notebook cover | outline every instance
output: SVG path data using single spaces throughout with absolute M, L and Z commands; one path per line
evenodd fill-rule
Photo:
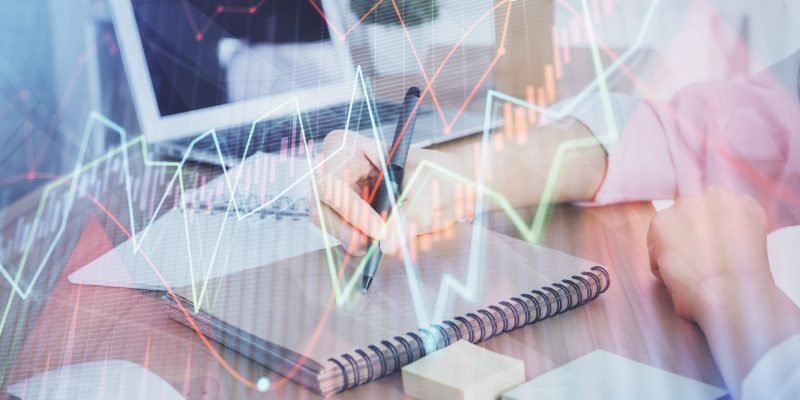
M 357 290 L 360 282 L 359 258 L 352 258 L 344 266 L 339 265 L 342 255 L 337 253 L 330 260 L 325 250 L 307 254 L 267 266 L 208 281 L 206 285 L 182 288 L 176 291 L 190 312 L 200 310 L 193 316 L 207 335 L 220 342 L 321 394 L 328 395 L 359 385 L 398 370 L 402 366 L 460 338 L 476 342 L 568 310 L 592 300 L 609 287 L 608 273 L 597 264 L 470 225 L 460 224 L 447 232 L 419 237 L 411 245 L 408 259 L 400 255 L 384 256 L 379 272 L 366 297 Z M 173 318 L 188 323 L 173 301 Z M 200 304 L 192 304 L 191 298 L 201 299 Z

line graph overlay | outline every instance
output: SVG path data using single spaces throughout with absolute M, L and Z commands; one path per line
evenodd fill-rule
M 605 80 L 606 76 L 616 70 L 624 61 L 628 59 L 637 48 L 633 47 L 627 51 L 615 62 L 608 68 L 603 71 L 601 67 L 598 72 L 598 78 L 593 81 L 583 92 L 574 98 L 572 103 L 565 107 L 561 111 L 557 112 L 550 109 L 542 108 L 535 104 L 494 91 L 490 91 L 487 95 L 488 98 L 487 105 L 495 99 L 509 102 L 538 111 L 551 117 L 560 118 L 567 115 L 578 104 L 589 95 L 590 91 L 596 87 L 605 87 Z M 557 174 L 565 152 L 573 148 L 584 146 L 589 142 L 571 142 L 563 144 L 561 148 L 557 151 L 557 155 L 554 162 L 554 168 L 551 168 L 551 174 L 548 178 L 546 187 L 542 197 L 542 201 L 535 218 L 531 229 L 521 229 L 520 231 L 527 240 L 533 241 L 537 241 L 541 231 L 545 217 L 547 208 L 552 198 L 553 187 L 558 176 Z M 27 261 L 27 256 L 32 245 L 33 235 L 31 235 L 26 247 L 16 278 L 12 277 L 4 266 L 0 263 L 0 274 L 12 285 L 12 289 L 23 299 L 27 298 L 33 285 L 35 277 L 26 289 L 22 289 L 18 284 L 22 270 L 25 266 Z M 81 170 L 78 166 L 73 172 L 72 179 L 76 179 L 84 171 L 100 162 L 104 161 L 116 154 L 122 153 L 125 160 L 126 168 L 127 173 L 127 149 L 136 142 L 140 142 L 144 148 L 147 145 L 140 139 L 134 139 L 134 141 L 118 148 L 89 164 Z M 94 122 L 101 122 L 105 124 L 110 128 L 120 134 L 121 138 L 125 139 L 125 134 L 123 129 L 99 114 L 93 113 L 88 117 L 87 126 L 84 132 L 84 144 Z M 32 230 L 36 229 L 47 196 L 52 188 L 64 183 L 69 178 L 65 177 L 52 183 L 46 187 L 34 222 L 34 227 Z M 186 155 L 180 163 L 166 162 L 145 161 L 152 166 L 171 166 L 179 169 L 186 161 Z M 655 0 L 648 12 L 644 20 L 643 24 L 649 24 L 652 19 L 655 10 L 660 0 Z M 149 228 L 152 224 L 155 214 L 148 224 L 143 230 L 141 239 L 136 239 L 136 231 L 132 232 L 137 248 L 146 235 Z M 215 144 L 218 148 L 218 140 L 214 131 L 208 131 L 193 141 L 190 148 L 200 140 L 209 135 L 215 140 Z M 235 201 L 236 196 L 232 196 L 233 206 L 235 213 L 239 219 L 246 218 L 249 214 L 241 214 Z M 232 186 L 223 165 L 223 173 L 231 193 L 235 193 L 235 188 Z M 167 188 L 171 188 L 174 183 L 176 178 L 180 180 L 180 174 L 176 172 Z M 377 128 L 370 108 L 370 117 L 373 125 L 373 130 Z M 645 31 L 644 28 L 636 42 L 641 43 Z M 166 190 L 159 204 L 159 210 L 167 195 Z M 616 138 L 601 138 L 601 142 L 610 142 Z M 307 145 L 303 127 L 301 125 L 301 132 L 303 135 L 304 145 Z M 357 79 L 364 80 L 358 67 L 357 75 Z M 488 134 L 489 125 L 485 125 L 484 130 L 484 137 Z M 78 154 L 81 161 L 86 147 L 82 147 L 83 150 Z M 44 264 L 44 261 L 37 270 L 36 278 Z M 259 121 L 274 113 L 274 110 L 265 116 L 256 121 Z M 488 105 L 486 118 L 494 118 L 488 114 L 490 113 Z M 57 242 L 60 235 L 64 232 L 60 232 L 53 241 Z M 589 20 L 588 11 L 584 7 L 584 11 L 587 15 L 586 19 Z M 130 177 L 126 176 L 126 185 L 130 185 L 128 178 Z M 70 198 L 74 197 L 74 189 L 70 193 Z M 270 202 L 259 207 L 262 208 L 270 205 Z M 338 294 L 349 294 L 349 290 L 344 290 L 346 291 Z M 613 116 L 607 114 L 607 118 L 613 119 Z M 595 66 L 599 65 L 599 61 L 595 61 Z M 290 100 L 286 103 L 292 102 L 296 102 L 296 100 Z M 218 154 L 221 158 L 221 152 L 217 151 Z M 183 190 L 182 182 L 179 187 Z M 251 136 L 254 128 L 255 127 L 251 128 Z M 299 110 L 299 104 L 295 108 Z M 72 199 L 68 203 L 70 207 Z M 314 170 L 313 165 L 310 171 Z M 124 139 L 122 143 L 127 143 Z M 517 227 L 522 228 L 522 224 Z M 486 189 L 481 186 L 483 191 Z
M 505 45 L 513 0 L 501 0 L 488 10 L 482 14 L 473 22 L 445 56 L 433 75 L 429 77 L 415 46 L 399 8 L 395 0 L 391 0 L 405 37 L 408 42 L 418 68 L 425 82 L 426 86 L 419 98 L 424 99 L 430 91 L 434 105 L 443 124 L 445 133 L 449 133 L 456 122 L 461 116 L 501 57 L 506 54 Z M 507 5 L 503 29 L 496 54 L 483 74 L 473 87 L 470 93 L 458 109 L 455 115 L 449 121 L 445 113 L 433 85 L 439 75 L 460 46 L 462 46 L 467 37 L 487 18 L 492 15 L 504 5 Z
M 97 206 L 108 215 L 130 240 L 135 241 L 135 225 L 131 195 L 130 175 L 128 165 L 128 149 L 139 143 L 142 147 L 143 158 L 147 166 L 162 166 L 175 167 L 176 171 L 169 183 L 157 210 L 163 205 L 164 200 L 169 194 L 176 179 L 179 183 L 181 200 L 180 205 L 185 210 L 185 195 L 182 171 L 193 146 L 200 140 L 210 135 L 214 140 L 217 153 L 222 161 L 222 156 L 215 130 L 208 131 L 191 142 L 189 149 L 180 162 L 161 162 L 149 160 L 146 144 L 142 137 L 128 141 L 125 130 L 103 116 L 93 111 L 88 116 L 80 153 L 72 176 L 59 179 L 46 187 L 42 195 L 34 221 L 34 232 L 41 220 L 41 213 L 52 190 L 66 183 L 70 184 L 63 220 L 58 233 L 53 240 L 45 258 L 37 269 L 27 289 L 22 289 L 19 285 L 19 280 L 26 263 L 22 262 L 17 271 L 17 277 L 12 279 L 5 268 L 0 264 L 0 271 L 12 287 L 0 326 L 1 336 L 13 301 L 15 292 L 23 300 L 27 299 L 52 252 L 64 231 L 69 213 L 75 201 L 79 176 L 98 164 L 108 160 L 115 155 L 122 154 L 125 166 L 123 172 L 128 204 L 130 221 L 132 228 L 130 234 L 125 228 L 97 199 L 89 197 Z M 111 129 L 120 135 L 122 145 L 88 164 L 84 165 L 83 160 L 91 130 L 97 123 Z M 240 375 L 221 359 L 205 337 L 200 334 L 195 323 L 186 310 L 182 310 L 191 323 L 192 327 L 201 337 L 204 343 L 232 376 L 247 386 L 253 388 L 264 387 L 250 381 Z M 139 245 L 133 252 L 138 252 L 152 268 L 170 295 L 176 296 L 146 253 L 138 251 Z M 301 124 L 301 133 L 309 165 L 312 161 L 311 153 L 308 148 L 308 142 Z M 27 260 L 35 235 L 31 234 L 26 246 L 23 261 Z M 359 67 L 356 74 L 358 78 L 354 84 L 354 94 L 356 85 L 360 81 L 366 94 L 366 87 Z M 286 102 L 292 104 L 297 112 L 300 113 L 300 107 L 295 98 Z M 226 169 L 223 162 L 223 173 L 228 187 L 232 188 Z M 279 107 L 255 121 L 253 125 L 280 109 Z M 156 210 L 145 230 L 149 229 L 158 214 Z M 229 206 L 235 201 L 235 193 L 232 189 Z M 375 128 L 374 117 L 370 108 L 370 118 Z M 192 292 L 196 293 L 195 284 L 192 280 Z M 201 304 L 196 301 L 195 313 Z M 252 136 L 253 128 L 248 139 L 248 144 Z M 313 176 L 312 168 L 307 176 Z M 184 213 L 184 224 L 186 224 L 186 213 Z M 332 270 L 333 278 L 336 270 Z M 344 141 L 340 149 L 344 148 Z M 143 238 L 137 244 L 142 243 Z
M 23 259 L 20 263 L 16 277 L 11 277 L 4 265 L 0 264 L 0 272 L 4 277 L 12 286 L 13 291 L 17 293 L 22 299 L 26 299 L 30 293 L 49 256 L 53 246 L 52 246 L 44 260 L 40 265 L 30 283 L 26 289 L 22 289 L 19 284 L 21 278 L 21 274 L 26 265 L 32 242 L 34 236 L 32 234 L 25 250 Z M 84 143 L 88 135 L 88 131 L 94 122 L 100 122 L 119 134 L 122 144 L 127 142 L 126 134 L 122 128 L 107 119 L 101 115 L 93 112 L 88 118 L 86 129 L 84 133 Z M 138 251 L 157 214 L 157 210 L 150 221 L 141 232 L 141 237 L 137 237 L 137 231 L 135 228 L 135 222 L 131 216 L 132 232 L 132 238 L 134 245 L 134 252 Z M 170 190 L 174 184 L 176 178 L 180 180 L 182 179 L 180 172 L 182 166 L 186 160 L 186 156 L 180 163 L 173 163 L 159 164 L 162 166 L 171 166 L 177 168 L 176 174 L 172 178 L 164 195 L 159 203 L 158 211 L 160 209 L 168 195 Z M 127 147 L 122 147 L 125 167 L 125 177 L 126 187 L 129 203 L 131 203 L 130 196 L 130 179 L 127 158 Z M 209 131 L 199 137 L 191 143 L 190 148 L 198 141 L 208 135 L 213 137 L 217 151 L 221 159 L 221 154 L 215 132 Z M 35 231 L 41 218 L 41 211 L 44 205 L 44 201 L 47 196 L 43 195 L 39 210 L 35 218 L 33 231 Z M 74 200 L 74 190 L 68 194 L 68 203 L 67 210 L 71 209 L 72 203 Z M 232 196 L 233 204 L 237 216 L 241 220 L 247 216 L 241 215 L 235 202 L 235 196 Z M 229 189 L 233 194 L 233 189 L 227 176 L 227 171 L 223 170 Z M 78 164 L 82 162 L 85 151 L 85 144 L 83 150 L 79 153 Z M 64 182 L 60 180 L 49 187 L 44 193 L 49 193 L 49 189 Z M 53 243 L 57 243 L 63 231 L 59 231 Z M 75 179 L 81 174 L 77 167 L 73 175 Z M 184 186 L 182 181 L 180 183 L 181 197 L 183 200 L 183 194 Z M 374 118 L 370 108 L 370 117 L 374 127 Z M 458 47 L 463 40 L 454 45 L 454 49 Z M 193 273 L 194 267 L 189 270 L 193 278 Z M 0 324 L 0 334 L 2 334 L 2 324 Z M 193 285 L 193 293 L 196 293 L 196 289 Z M 129 209 L 132 216 L 132 206 Z M 433 89 L 430 87 L 426 87 L 426 90 Z M 158 165 L 151 162 L 150 165 Z M 141 142 L 144 148 L 145 143 Z M 110 157 L 110 153 L 105 156 Z M 67 211 L 64 216 L 68 215 Z M 363 76 L 359 78 L 363 80 Z M 95 160 L 99 162 L 103 160 Z M 62 227 L 66 224 L 62 223 Z M 310 0 L 313 4 L 313 0 Z M 295 108 L 299 109 L 299 106 Z
M 68 210 L 74 205 L 77 185 L 73 184 L 89 169 L 118 155 L 122 155 L 127 173 L 127 150 L 138 144 L 142 146 L 145 162 L 150 166 L 175 167 L 176 172 L 169 184 L 170 189 L 177 181 L 180 189 L 181 207 L 185 206 L 184 183 L 179 173 L 187 157 L 178 163 L 151 161 L 147 155 L 146 143 L 139 137 L 128 142 L 123 129 L 99 114 L 92 112 L 88 118 L 76 166 L 72 173 L 46 185 L 36 212 L 31 235 L 26 243 L 24 253 L 15 277 L 0 263 L 0 274 L 13 286 L 0 326 L 0 336 L 3 331 L 8 313 L 15 295 L 24 300 L 28 298 L 54 246 L 59 240 L 64 231 L 69 213 L 65 212 L 57 235 L 53 238 L 51 248 L 45 253 L 45 261 L 40 264 L 28 286 L 23 289 L 20 285 L 21 274 L 27 265 L 28 257 L 35 235 L 46 200 L 55 188 L 71 183 L 67 198 Z M 427 170 L 437 171 L 465 184 L 473 185 L 479 193 L 496 202 L 503 209 L 526 240 L 534 242 L 538 240 L 552 195 L 552 189 L 565 152 L 586 144 L 577 141 L 564 144 L 557 153 L 547 183 L 548 190 L 543 193 L 542 200 L 531 227 L 513 209 L 505 198 L 484 185 L 482 180 L 476 182 L 456 174 L 440 166 L 425 162 L 414 172 L 402 194 L 396 199 L 390 196 L 394 205 L 401 204 L 421 174 Z M 593 82 L 564 109 L 557 111 L 542 108 L 528 102 L 494 91 L 488 93 L 482 144 L 482 155 L 488 145 L 487 138 L 490 133 L 493 117 L 491 105 L 495 100 L 508 102 L 533 109 L 556 118 L 564 117 L 595 88 L 599 87 L 606 90 L 605 78 L 626 61 L 636 49 L 635 47 L 628 50 L 605 70 L 597 59 L 597 51 L 593 52 L 598 75 Z M 425 306 L 419 296 L 419 284 L 409 257 L 405 257 L 405 264 L 414 299 L 414 305 L 421 322 L 435 321 L 442 309 L 440 299 L 446 299 L 451 289 L 468 299 L 474 286 L 469 278 L 477 266 L 470 266 L 468 277 L 465 284 L 450 276 L 443 277 L 432 318 L 428 317 Z M 120 134 L 123 144 L 97 159 L 83 165 L 87 141 L 93 126 L 98 123 Z M 336 270 L 338 266 L 330 247 L 326 247 L 328 266 L 336 296 L 336 306 L 341 306 L 352 292 L 357 279 L 352 279 L 348 282 L 338 282 Z M 300 129 L 307 156 L 307 161 L 310 168 L 308 177 L 312 180 L 312 186 L 317 207 L 321 206 L 314 172 L 319 165 L 315 166 L 308 150 L 308 141 L 301 121 Z M 375 124 L 372 109 L 368 106 L 376 145 L 384 149 L 379 125 Z M 222 169 L 230 194 L 235 194 L 239 176 L 232 185 L 227 170 Z M 136 232 L 131 232 L 131 239 L 141 243 L 146 237 L 147 232 L 153 221 L 154 216 L 141 232 L 141 237 L 137 239 Z M 235 202 L 236 195 L 232 195 L 230 204 L 238 218 L 243 219 L 246 215 L 240 213 Z M 644 23 L 649 24 L 659 1 L 655 0 L 649 10 Z M 130 181 L 126 181 L 127 198 L 130 206 L 131 201 Z M 408 255 L 408 244 L 401 240 L 401 250 Z M 210 136 L 216 140 L 216 132 L 208 131 L 202 135 Z M 363 84 L 363 78 L 359 68 L 356 76 Z M 600 138 L 602 143 L 610 142 L 612 137 Z M 363 269 L 363 264 L 357 267 L 354 277 Z M 589 19 L 588 10 L 584 7 L 585 19 Z M 299 104 L 294 100 L 295 109 L 300 110 Z M 643 32 L 636 41 L 640 43 Z M 379 152 L 384 161 L 384 152 Z M 163 196 L 158 206 L 163 205 Z M 133 220 L 130 226 L 135 227 Z M 596 42 L 592 40 L 596 50 Z M 398 229 L 403 229 L 398 223 Z M 472 239 L 479 240 L 479 236 Z
M 479 182 L 475 182 L 443 167 L 426 161 L 422 161 L 409 180 L 397 203 L 402 203 L 409 191 L 414 187 L 417 179 L 427 169 L 435 170 L 453 180 L 473 187 L 477 193 L 476 218 L 481 218 L 478 210 L 482 210 L 482 194 L 486 196 L 503 210 L 524 239 L 532 243 L 539 243 L 549 210 L 552 206 L 555 189 L 566 154 L 570 151 L 594 145 L 598 142 L 605 145 L 615 142 L 619 137 L 608 95 L 607 77 L 613 73 L 637 51 L 643 40 L 661 0 L 653 0 L 644 18 L 642 27 L 635 41 L 635 45 L 629 49 L 606 69 L 600 61 L 597 42 L 591 26 L 591 13 L 583 0 L 583 17 L 587 27 L 591 31 L 588 35 L 592 46 L 592 54 L 596 77 L 589 85 L 560 110 L 554 110 L 492 90 L 488 91 L 484 119 L 484 126 L 480 152 Z M 509 102 L 526 108 L 535 110 L 554 119 L 564 118 L 589 96 L 594 89 L 599 89 L 609 130 L 607 136 L 566 141 L 559 145 L 546 180 L 544 189 L 532 223 L 528 224 L 501 193 L 494 191 L 485 184 L 489 139 L 494 122 L 493 103 L 497 101 Z M 438 322 L 444 315 L 444 306 L 451 290 L 468 299 L 473 296 L 477 283 L 478 265 L 471 265 L 480 259 L 480 233 L 477 228 L 473 233 L 470 262 L 466 284 L 461 283 L 458 279 L 448 274 L 442 277 L 433 315 L 429 318 L 426 311 L 417 307 L 415 294 L 415 307 L 420 323 L 427 324 Z M 413 293 L 419 293 L 412 279 L 413 275 L 408 272 L 409 282 Z M 412 269 L 408 262 L 408 258 L 404 252 L 404 260 L 407 272 Z M 403 240 L 401 248 L 405 251 L 407 244 Z M 476 220 L 476 226 L 481 222 Z

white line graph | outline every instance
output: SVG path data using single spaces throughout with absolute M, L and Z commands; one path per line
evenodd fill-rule
M 147 157 L 146 144 L 143 138 L 128 139 L 124 128 L 93 111 L 87 119 L 75 167 L 70 174 L 45 186 L 21 260 L 14 277 L 4 265 L 0 263 L 0 273 L 12 288 L 0 325 L 1 336 L 15 295 L 23 300 L 27 299 L 65 231 L 69 215 L 77 196 L 77 185 L 70 185 L 65 201 L 65 210 L 58 230 L 26 288 L 21 285 L 22 273 L 28 266 L 28 259 L 48 196 L 54 189 L 70 182 L 77 182 L 80 176 L 94 166 L 120 154 L 123 160 L 129 215 L 135 250 L 138 251 L 158 213 L 177 181 L 181 196 L 181 207 L 185 207 L 184 184 L 181 172 L 191 149 L 197 142 L 210 137 L 214 141 L 218 155 L 222 158 L 216 131 L 210 130 L 195 138 L 181 162 L 152 161 Z M 599 61 L 595 37 L 590 33 L 590 39 L 593 46 L 593 59 L 597 74 L 595 79 L 563 109 L 556 111 L 540 107 L 523 100 L 492 90 L 487 95 L 482 144 L 482 155 L 486 151 L 494 116 L 491 104 L 496 101 L 507 102 L 535 110 L 553 118 L 560 118 L 567 115 L 596 90 L 600 89 L 601 96 L 607 95 L 606 79 L 628 60 L 641 45 L 661 0 L 654 0 L 643 20 L 643 26 L 633 46 L 621 55 L 619 59 L 604 69 Z M 142 145 L 147 166 L 176 168 L 176 172 L 170 180 L 154 214 L 144 228 L 138 233 L 135 225 L 130 184 L 128 150 L 138 144 Z M 468 299 L 474 291 L 480 265 L 471 265 L 465 283 L 449 275 L 443 277 L 431 316 L 422 299 L 416 268 L 412 263 L 408 243 L 402 242 L 401 247 L 404 257 L 409 286 L 412 291 L 414 306 L 421 324 L 426 325 L 441 319 L 444 306 L 451 290 Z M 545 200 L 537 211 L 536 217 L 531 228 L 508 206 L 503 197 L 483 185 L 483 180 L 475 182 L 446 170 L 439 166 L 424 162 L 409 179 L 403 194 L 397 199 L 390 193 L 393 205 L 401 202 L 423 172 L 431 170 L 449 174 L 451 178 L 475 186 L 480 193 L 501 204 L 525 238 L 534 241 L 538 239 L 548 204 Z M 90 135 L 95 124 L 101 124 L 119 135 L 123 144 L 97 159 L 84 164 L 84 158 Z M 326 255 L 336 297 L 336 305 L 342 305 L 354 290 L 356 278 L 342 284 L 335 275 L 339 263 L 329 245 Z M 333 153 L 317 165 L 311 158 L 304 127 L 300 117 L 300 130 L 310 171 L 292 184 L 298 185 L 308 178 L 311 182 L 317 208 L 321 206 L 314 172 L 333 157 Z M 370 102 L 366 101 L 374 140 L 383 165 L 385 160 L 383 136 L 380 125 L 376 123 Z M 252 123 L 250 133 L 251 139 L 257 123 L 271 118 L 280 108 L 291 107 L 298 116 L 303 109 L 296 99 L 291 99 Z M 369 95 L 360 66 L 358 66 L 347 118 L 349 124 L 356 91 L 360 83 L 366 100 Z M 240 212 L 235 196 L 231 194 L 229 207 L 240 221 L 263 208 L 271 206 L 271 202 L 245 213 Z M 241 170 L 232 180 L 223 166 L 223 174 L 229 193 L 235 194 L 239 183 Z M 207 281 L 204 280 L 199 294 L 193 284 L 193 298 L 202 300 Z M 478 252 L 480 238 L 478 232 L 473 237 L 473 248 Z M 547 179 L 550 187 L 557 178 L 557 168 L 553 167 L 555 173 Z M 616 140 L 616 128 L 608 130 L 615 133 L 615 137 L 601 138 L 603 142 Z M 561 154 L 569 150 L 579 143 L 565 146 Z M 584 0 L 584 14 L 586 20 L 590 17 Z M 357 276 L 363 265 L 359 265 L 353 276 Z M 398 229 L 402 232 L 405 228 L 398 223 Z M 337 152 L 346 147 L 344 141 Z M 327 230 L 323 220 L 321 228 Z M 474 260 L 479 260 L 479 255 L 475 254 Z M 194 283 L 193 268 L 190 268 Z M 607 114 L 607 120 L 614 118 Z M 218 234 L 223 235 L 224 227 Z M 484 196 L 478 196 L 480 202 Z

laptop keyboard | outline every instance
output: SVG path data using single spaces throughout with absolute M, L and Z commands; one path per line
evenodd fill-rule
M 226 164 L 238 161 L 244 156 L 249 156 L 258 151 L 277 152 L 297 146 L 302 146 L 302 139 L 298 118 L 288 116 L 283 118 L 259 122 L 253 126 L 245 126 L 219 131 L 217 136 L 222 154 Z M 342 104 L 331 107 L 303 113 L 303 127 L 308 138 L 316 141 L 320 140 L 331 131 L 346 127 L 349 104 Z M 212 163 L 219 163 L 219 159 L 213 139 L 209 136 L 196 142 L 188 159 Z M 366 101 L 354 102 L 348 130 L 356 131 L 372 128 Z M 402 105 L 398 103 L 376 102 L 373 107 L 376 123 L 396 122 Z M 197 136 L 175 140 L 160 146 L 161 153 L 165 156 L 179 159 Z M 390 132 L 383 132 L 387 135 L 394 135 L 394 123 Z M 248 147 L 248 137 L 251 141 Z M 420 113 L 426 112 L 420 109 Z M 252 128 L 252 138 L 250 133 Z

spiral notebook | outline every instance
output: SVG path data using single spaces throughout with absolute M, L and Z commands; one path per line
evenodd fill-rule
M 594 300 L 610 286 L 609 272 L 597 264 L 466 224 L 458 224 L 451 230 L 441 234 L 419 237 L 410 247 L 415 266 L 407 267 L 401 257 L 384 257 L 379 274 L 366 297 L 354 290 L 338 306 L 334 300 L 334 285 L 324 251 L 313 252 L 265 267 L 250 270 L 211 281 L 196 314 L 189 287 L 175 291 L 183 308 L 169 294 L 165 296 L 173 319 L 190 326 L 189 315 L 203 334 L 321 395 L 327 397 L 398 371 L 405 365 L 461 339 L 477 343 L 570 310 Z M 335 271 L 337 283 L 352 278 L 354 267 Z

